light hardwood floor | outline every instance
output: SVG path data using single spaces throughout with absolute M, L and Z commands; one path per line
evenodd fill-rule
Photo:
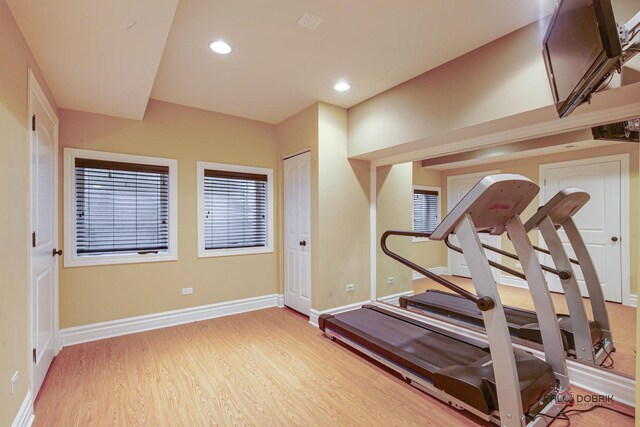
M 635 378 L 636 356 L 636 309 L 616 303 L 606 302 L 610 320 L 616 352 L 612 354 L 615 363 L 613 370 Z M 507 305 L 533 310 L 534 306 L 528 290 L 511 286 L 498 285 L 499 292 L 503 303 Z M 414 280 L 414 293 L 421 293 L 428 289 L 447 290 L 429 279 Z M 557 311 L 561 313 L 569 313 L 564 295 L 557 293 L 552 293 L 552 300 Z M 466 289 L 475 293 L 471 280 L 455 276 L 443 276 Z M 589 300 L 585 298 L 587 314 L 591 317 L 591 309 Z
M 477 420 L 446 406 L 406 384 L 398 378 L 349 350 L 323 337 L 320 331 L 308 324 L 307 319 L 288 309 L 273 308 L 244 314 L 120 337 L 64 348 L 54 362 L 35 404 L 35 426 L 189 426 L 232 425 L 325 426 L 344 425 L 367 426 L 447 426 L 474 425 Z M 594 426 L 631 425 L 633 420 L 599 409 L 574 418 L 574 425 Z

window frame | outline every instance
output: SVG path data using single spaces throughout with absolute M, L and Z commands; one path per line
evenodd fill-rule
M 262 254 L 274 252 L 274 212 L 273 169 L 257 167 L 200 161 L 197 161 L 197 211 L 198 233 L 198 258 Z M 233 248 L 217 249 L 205 249 L 205 232 L 204 209 L 205 204 L 204 199 L 205 170 L 215 170 L 263 175 L 267 175 L 267 233 L 266 246 L 262 247 Z
M 412 215 L 411 220 L 412 227 L 412 231 L 414 231 L 415 212 L 414 205 L 414 198 L 415 190 L 430 191 L 437 192 L 437 223 L 439 224 L 442 220 L 442 209 L 441 205 L 442 195 L 441 187 L 426 186 L 420 185 L 413 185 L 412 190 L 412 197 L 411 201 L 412 207 L 411 211 Z M 432 240 L 430 238 L 422 237 L 412 237 L 412 243 L 430 241 Z
M 178 260 L 178 168 L 178 162 L 174 159 L 161 158 L 72 148 L 64 148 L 64 250 L 64 267 L 76 267 L 156 262 L 174 261 Z M 167 252 L 143 254 L 136 253 L 120 254 L 107 254 L 84 256 L 78 256 L 76 242 L 76 206 L 75 163 L 76 158 L 151 165 L 158 166 L 165 166 L 169 168 L 169 233 L 168 248 Z

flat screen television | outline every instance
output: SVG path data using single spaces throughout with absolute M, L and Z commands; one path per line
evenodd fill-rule
M 589 99 L 592 93 L 597 90 L 606 78 L 619 67 L 622 49 L 610 0 L 560 0 L 551 18 L 543 43 L 543 53 L 550 84 L 556 107 L 560 117 L 568 116 L 577 106 Z

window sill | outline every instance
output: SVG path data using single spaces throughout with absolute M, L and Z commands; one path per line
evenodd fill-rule
M 231 256 L 252 255 L 274 253 L 273 248 L 271 247 L 266 247 L 262 248 L 249 248 L 227 249 L 207 250 L 201 249 L 198 254 L 198 258 L 207 258 L 218 257 Z
M 142 255 L 138 254 L 118 255 L 103 255 L 80 257 L 77 256 L 64 259 L 64 267 L 85 267 L 111 265 L 130 264 L 141 263 L 160 262 L 177 261 L 177 254 L 167 253 L 165 254 L 154 254 Z

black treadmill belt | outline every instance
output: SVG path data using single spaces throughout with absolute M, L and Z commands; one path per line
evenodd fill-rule
M 396 318 L 371 309 L 359 309 L 335 315 L 331 320 L 332 326 L 340 328 L 342 333 L 351 339 L 355 337 L 364 338 L 376 347 L 375 351 L 396 363 L 411 363 L 413 371 L 430 380 L 434 372 L 444 367 L 454 365 L 469 365 L 485 357 L 489 354 L 487 350 L 480 348 L 416 325 L 402 321 Z
M 479 325 L 483 325 L 482 313 L 473 302 L 455 294 L 444 292 L 437 290 L 428 290 L 429 291 L 406 298 L 413 304 L 417 305 L 421 304 L 429 307 L 430 310 L 436 310 L 446 315 L 452 315 L 470 322 L 475 320 Z M 535 312 L 529 311 L 507 306 L 503 306 L 509 327 L 518 327 L 533 323 L 537 323 L 537 317 Z
M 452 396 L 487 414 L 497 408 L 497 401 L 493 368 L 489 352 L 483 342 L 474 346 L 475 341 L 449 336 L 446 331 L 439 333 L 436 328 L 415 322 L 409 319 L 374 306 L 366 306 L 362 308 L 334 315 L 323 314 L 318 321 L 323 332 L 329 329 L 399 366 L 424 378 L 440 389 Z M 527 408 L 534 403 L 555 384 L 555 377 L 549 365 L 526 352 L 514 350 L 523 405 Z
M 436 290 L 428 290 L 426 292 L 402 299 L 401 305 L 408 308 L 412 307 L 460 320 L 483 327 L 484 323 L 481 312 L 474 303 L 458 295 Z M 538 321 L 536 312 L 508 306 L 503 306 L 509 329 L 512 335 L 534 342 L 542 344 L 542 338 L 538 326 Z M 565 350 L 575 349 L 570 317 L 564 314 L 558 314 Z M 597 323 L 590 321 L 592 344 L 596 344 L 602 337 L 601 329 Z

